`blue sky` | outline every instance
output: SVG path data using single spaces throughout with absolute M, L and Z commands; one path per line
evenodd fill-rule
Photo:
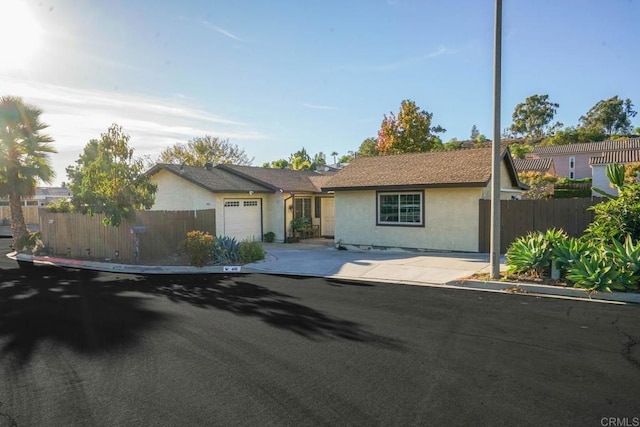
M 384 114 L 398 110 L 401 100 L 412 99 L 421 108 L 433 113 L 433 123 L 448 129 L 442 139 L 467 139 L 474 124 L 489 138 L 492 133 L 493 0 L 240 1 L 0 0 L 0 14 L 11 19 L 0 31 L 5 53 L 0 60 L 0 95 L 16 95 L 41 108 L 58 152 L 52 159 L 58 175 L 54 183 L 66 180 L 65 167 L 74 163 L 90 138 L 98 138 L 114 121 L 125 128 L 138 155 L 155 157 L 167 146 L 207 134 L 222 137 L 244 149 L 256 166 L 288 156 L 304 146 L 310 154 L 355 151 L 364 139 L 376 135 Z M 598 101 L 615 95 L 632 99 L 640 110 L 640 61 L 637 26 L 640 16 L 640 4 L 634 0 L 504 0 L 502 128 L 509 126 L 514 106 L 532 94 L 547 94 L 560 105 L 556 119 L 571 126 Z

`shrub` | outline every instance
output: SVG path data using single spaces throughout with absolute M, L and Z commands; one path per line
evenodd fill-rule
M 68 200 L 64 199 L 61 199 L 60 201 L 54 202 L 49 203 L 46 207 L 47 211 L 54 213 L 68 213 L 73 211 L 73 207 Z
M 240 259 L 239 252 L 239 244 L 235 238 L 224 236 L 215 237 L 215 245 L 213 249 L 213 259 L 216 264 L 234 264 L 239 263 Z
M 215 246 L 215 238 L 211 234 L 196 230 L 194 230 L 187 233 L 187 239 L 181 243 L 181 249 L 185 251 L 190 257 L 190 264 L 194 266 L 200 267 L 210 262 L 213 258 L 213 250 Z
M 14 249 L 18 252 L 29 252 L 35 255 L 36 254 L 41 253 L 44 248 L 44 245 L 41 239 L 41 232 L 30 232 L 18 238 Z
M 580 239 L 570 238 L 558 242 L 554 247 L 552 251 L 552 260 L 560 271 L 561 276 L 564 276 L 569 268 L 575 264 L 580 258 L 590 250 L 590 246 L 587 242 Z
M 261 260 L 265 258 L 265 252 L 260 242 L 253 240 L 245 240 L 240 243 L 239 248 L 239 258 L 241 263 L 244 264 L 253 262 Z
M 556 229 L 550 229 L 544 233 L 540 232 L 531 232 L 524 236 L 517 238 L 512 244 L 507 251 L 507 257 L 508 273 L 523 274 L 541 277 L 550 270 L 551 266 L 552 252 L 555 246 L 560 245 L 562 241 L 567 239 L 567 235 L 562 230 Z
M 268 243 L 272 243 L 274 241 L 275 237 L 275 233 L 270 231 L 270 232 L 265 233 L 263 237 L 264 237 L 264 241 Z
M 638 290 L 640 278 L 640 243 L 635 244 L 628 237 L 623 244 L 614 239 L 611 245 L 590 241 L 586 244 L 589 248 L 573 261 L 567 268 L 566 277 L 574 287 L 584 288 L 590 291 L 634 291 Z
M 596 241 L 606 244 L 611 244 L 614 240 L 624 240 L 628 234 L 635 241 L 640 240 L 640 184 L 629 184 L 619 188 L 619 197 L 593 206 L 590 209 L 594 211 L 594 219 L 585 232 L 585 238 L 589 240 Z

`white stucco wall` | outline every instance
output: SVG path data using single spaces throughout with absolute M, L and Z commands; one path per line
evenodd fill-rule
M 425 218 L 425 227 L 384 226 L 376 225 L 376 191 L 336 191 L 335 196 L 335 240 L 347 245 L 356 245 L 461 251 L 478 252 L 478 201 L 482 193 L 482 188 L 468 188 L 426 189 L 424 198 Z
M 161 170 L 152 176 L 151 180 L 159 186 L 155 196 L 155 201 L 151 210 L 191 210 L 216 209 L 217 207 L 214 194 L 190 182 L 164 170 Z

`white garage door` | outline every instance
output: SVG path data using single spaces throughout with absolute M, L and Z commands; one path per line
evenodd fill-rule
M 246 239 L 253 239 L 257 241 L 261 241 L 262 232 L 261 219 L 261 199 L 224 199 L 224 235 L 235 238 L 239 241 Z

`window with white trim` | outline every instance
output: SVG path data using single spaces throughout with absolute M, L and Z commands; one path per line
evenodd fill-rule
M 377 196 L 377 225 L 396 225 L 419 226 L 423 225 L 423 192 L 380 192 Z

